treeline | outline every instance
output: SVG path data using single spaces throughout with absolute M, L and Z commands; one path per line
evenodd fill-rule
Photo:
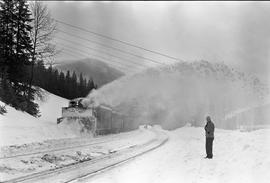
M 79 97 L 83 97 L 87 95 L 92 89 L 96 89 L 98 87 L 97 86 L 92 79 L 87 79 L 83 77 L 82 72 L 78 77 L 77 75 L 73 70 L 72 74 L 69 70 L 65 73 L 61 71 L 59 71 L 51 66 L 47 68 L 45 68 L 43 62 L 38 62 L 34 69 L 34 79 L 33 84 L 42 88 L 56 95 L 63 97 L 63 98 L 72 99 Z
M 6 104 L 11 106 L 18 110 L 24 111 L 34 116 L 39 116 L 39 107 L 37 103 L 35 103 L 35 97 L 41 94 L 39 87 L 43 88 L 57 95 L 70 99 L 87 95 L 90 90 L 97 87 L 92 80 L 87 80 L 80 75 L 79 78 L 73 71 L 72 75 L 69 71 L 65 74 L 56 70 L 51 67 L 47 68 L 43 65 L 42 61 L 49 57 L 53 57 L 57 53 L 56 46 L 51 43 L 56 27 L 55 21 L 50 15 L 46 5 L 39 1 L 13 0 L 0 0 L 0 100 Z M 4 113 L 6 109 L 0 105 L 0 113 Z

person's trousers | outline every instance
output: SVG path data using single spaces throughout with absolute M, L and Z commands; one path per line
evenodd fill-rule
M 212 158 L 213 156 L 212 150 L 213 148 L 213 142 L 214 138 L 209 137 L 207 138 L 206 139 L 206 153 L 208 158 Z

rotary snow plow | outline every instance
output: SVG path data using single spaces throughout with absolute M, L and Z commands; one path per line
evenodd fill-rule
M 62 107 L 62 117 L 58 118 L 57 120 L 57 124 L 58 124 L 64 121 L 78 123 L 83 127 L 82 130 L 84 131 L 95 133 L 96 118 L 95 117 L 93 108 L 89 108 L 83 105 L 82 102 L 83 98 L 77 98 L 70 101 L 68 107 Z
M 83 126 L 83 130 L 90 132 L 94 135 L 102 135 L 112 133 L 117 133 L 125 131 L 128 131 L 136 129 L 133 125 L 128 125 L 129 118 L 126 116 L 112 109 L 110 106 L 100 105 L 96 107 L 90 105 L 86 106 L 83 102 L 84 98 L 77 98 L 70 101 L 68 107 L 62 107 L 62 117 L 57 119 L 57 124 L 64 122 L 66 120 L 70 122 L 78 123 Z

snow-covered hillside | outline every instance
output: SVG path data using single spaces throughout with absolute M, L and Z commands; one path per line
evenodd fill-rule
M 122 78 L 111 83 L 103 87 L 96 91 L 91 92 L 85 101 L 86 105 L 96 105 L 103 103 L 113 106 L 124 113 L 136 118 L 136 123 L 140 123 L 151 122 L 159 124 L 168 129 L 183 126 L 186 122 L 190 122 L 197 126 L 201 126 L 206 115 L 211 115 L 216 122 L 217 126 L 223 128 L 234 128 L 233 124 L 225 122 L 225 116 L 239 109 L 249 106 L 260 105 L 265 99 L 269 93 L 267 86 L 261 83 L 256 77 L 242 73 L 222 63 L 212 63 L 205 61 L 198 61 L 196 62 L 181 62 L 171 66 L 160 68 L 153 68 L 146 71 Z
M 78 129 L 80 127 L 76 124 L 68 124 L 64 123 L 57 125 L 56 122 L 57 117 L 61 117 L 61 108 L 68 105 L 68 100 L 65 99 L 44 91 L 44 101 L 37 101 L 40 106 L 41 118 L 36 118 L 26 113 L 16 110 L 9 106 L 5 106 L 8 112 L 4 115 L 0 115 L 0 146 L 19 144 L 26 143 L 34 142 L 51 139 L 67 138 L 76 137 L 81 135 Z M 0 101 L 0 105 L 4 105 L 4 103 Z
M 213 148 L 214 157 L 210 160 L 204 159 L 205 153 L 205 141 L 204 128 L 184 127 L 173 131 L 168 132 L 170 139 L 165 145 L 159 148 L 121 166 L 108 171 L 106 173 L 98 175 L 90 179 L 77 182 L 112 183 L 147 183 L 151 182 L 156 183 L 177 183 L 181 182 L 188 183 L 253 183 L 257 182 L 264 183 L 268 183 L 270 179 L 269 168 L 270 170 L 270 130 L 261 130 L 250 132 L 243 132 L 217 129 L 215 133 L 215 138 Z

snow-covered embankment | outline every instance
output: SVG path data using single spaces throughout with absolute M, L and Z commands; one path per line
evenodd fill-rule
M 253 183 L 257 182 L 264 183 L 268 183 L 270 179 L 269 168 L 270 170 L 270 130 L 266 129 L 249 132 L 245 132 L 217 129 L 215 134 L 214 147 L 214 158 L 210 160 L 202 158 L 205 156 L 205 140 L 203 128 L 186 127 L 168 132 L 170 139 L 164 146 L 137 159 L 122 166 L 88 180 L 81 181 L 81 182 L 110 183 L 116 182 L 119 183 L 138 183 L 136 182 L 145 183 L 151 182 L 160 183 L 176 183 L 180 182 L 191 183 Z
M 56 122 L 57 117 L 61 117 L 61 108 L 68 105 L 68 100 L 57 96 L 45 91 L 44 92 L 44 101 L 38 101 L 40 109 L 41 118 L 36 118 L 26 113 L 16 110 L 12 107 L 6 106 L 8 112 L 4 115 L 0 115 L 0 147 L 10 145 L 22 144 L 27 143 L 37 142 L 45 140 L 54 139 L 67 138 L 80 137 L 81 135 L 78 129 L 79 128 L 78 124 L 68 124 L 64 123 L 57 125 Z M 1 106 L 5 104 L 0 101 Z

